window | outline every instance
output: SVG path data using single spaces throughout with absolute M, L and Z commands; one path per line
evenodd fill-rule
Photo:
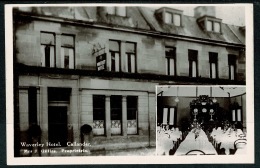
M 174 23 L 171 21 L 173 21 L 172 16 L 172 14 L 168 12 L 166 12 L 165 15 L 165 22 L 170 24 Z
M 165 49 L 166 65 L 166 74 L 169 75 L 175 76 L 176 74 L 176 48 L 174 47 L 166 47 Z
M 228 57 L 229 72 L 229 79 L 231 80 L 235 80 L 236 76 L 236 55 L 229 54 Z
M 93 134 L 96 135 L 104 135 L 105 133 L 105 96 L 103 95 L 93 95 Z
M 181 16 L 177 14 L 172 15 L 175 17 L 173 17 L 174 23 L 175 26 L 180 26 L 181 24 Z
M 242 122 L 242 110 L 241 106 L 233 109 L 232 110 L 232 121 L 234 122 L 238 121 L 236 122 Z
M 109 43 L 109 51 L 111 58 L 111 71 L 118 72 L 120 71 L 120 61 L 121 63 L 120 58 L 120 42 L 118 41 L 114 41 L 110 40 Z
M 181 24 L 181 15 L 180 14 L 176 14 L 168 12 L 166 12 L 165 15 L 165 23 L 172 24 L 174 24 L 176 26 L 180 26 Z
M 177 108 L 175 107 L 166 107 L 164 108 L 163 109 L 163 120 L 162 124 L 165 125 L 169 125 L 173 126 L 173 125 L 175 126 L 176 125 L 177 117 L 177 110 L 176 112 Z
M 110 99 L 111 121 L 111 135 L 121 135 L 122 119 L 122 96 L 111 96 Z
M 218 78 L 218 53 L 209 52 L 209 56 L 210 70 L 210 78 L 214 79 Z
M 214 22 L 214 31 L 216 32 L 220 32 L 220 23 L 218 22 Z
M 29 125 L 33 124 L 37 124 L 37 89 L 34 87 L 29 87 L 28 94 L 28 101 L 29 105 L 28 103 L 29 117 Z
M 207 21 L 207 31 L 213 31 L 213 22 L 211 21 Z
M 107 7 L 107 13 L 113 15 L 121 16 L 125 17 L 126 15 L 126 7 Z
M 127 96 L 127 134 L 137 134 L 137 103 L 138 97 L 136 96 Z
M 197 66 L 198 62 L 197 59 L 198 55 L 198 51 L 196 50 L 188 50 L 189 64 L 189 76 L 192 77 L 197 77 L 198 75 L 198 64 Z
M 207 31 L 211 31 L 218 32 L 219 33 L 221 29 L 220 26 L 221 28 L 220 23 L 220 22 L 213 21 L 209 20 L 207 20 L 206 25 Z
M 136 44 L 134 43 L 126 42 L 125 44 L 126 60 L 127 64 L 126 62 L 126 68 L 127 72 L 131 73 L 135 73 L 136 71 Z
M 70 35 L 62 35 L 61 38 L 61 68 L 70 69 L 74 69 L 74 37 Z
M 53 33 L 49 33 L 41 32 L 41 52 L 42 56 L 41 61 L 41 65 L 44 67 L 55 67 L 55 37 Z

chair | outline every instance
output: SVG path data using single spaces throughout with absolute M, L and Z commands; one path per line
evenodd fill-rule
M 247 140 L 245 139 L 237 139 L 234 143 L 236 149 L 241 149 L 245 148 L 246 144 L 247 144 Z
M 237 139 L 234 143 L 235 147 L 235 151 L 236 150 L 234 154 L 237 155 L 242 154 L 246 154 L 246 150 L 247 140 L 245 139 Z
M 205 155 L 205 152 L 204 152 L 200 150 L 192 150 L 188 151 L 185 155 Z

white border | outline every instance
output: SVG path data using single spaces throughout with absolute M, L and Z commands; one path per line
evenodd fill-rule
M 206 163 L 210 164 L 229 163 L 255 163 L 254 148 L 254 87 L 253 48 L 253 4 L 207 4 L 190 4 L 186 5 L 182 4 L 160 4 L 154 5 L 150 4 L 116 4 L 119 6 L 147 6 L 151 7 L 158 6 L 167 6 L 171 5 L 178 6 L 240 6 L 245 6 L 246 24 L 246 84 L 247 82 L 246 88 L 247 128 L 247 133 L 248 141 L 252 142 L 247 154 L 246 156 L 241 155 L 237 156 L 233 155 L 203 156 L 188 157 L 184 156 L 114 156 L 100 156 L 72 157 L 30 157 L 32 158 L 22 157 L 14 158 L 14 152 L 13 148 L 14 144 L 13 129 L 14 124 L 13 121 L 13 110 L 14 106 L 13 101 L 13 40 L 12 9 L 13 7 L 44 6 L 107 6 L 115 5 L 113 4 L 43 4 L 39 5 L 35 4 L 27 4 L 25 5 L 18 4 L 14 5 L 5 5 L 5 27 L 6 33 L 5 35 L 6 61 L 6 122 L 7 142 L 6 146 L 7 150 L 7 165 L 55 165 L 60 164 L 64 165 L 71 164 L 193 164 Z

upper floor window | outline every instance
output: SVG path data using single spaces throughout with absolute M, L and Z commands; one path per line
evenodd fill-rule
M 206 31 L 211 32 L 221 33 L 222 27 L 222 20 L 213 16 L 203 16 L 199 18 L 198 17 L 197 22 L 202 29 Z
M 211 21 L 207 21 L 207 31 L 213 31 L 213 22 Z
M 176 26 L 180 26 L 181 24 L 181 16 L 182 15 L 173 13 L 167 12 L 165 14 L 165 23 L 172 24 L 174 24 Z
M 61 38 L 61 68 L 72 69 L 74 68 L 74 36 L 68 35 L 62 35 Z
M 111 71 L 119 72 L 120 70 L 120 61 L 121 63 L 120 58 L 120 42 L 118 41 L 110 40 L 109 43 L 109 51 L 111 58 Z
M 41 32 L 41 37 L 40 35 L 41 41 L 41 52 L 42 56 L 41 61 L 41 65 L 45 67 L 54 67 L 56 66 L 55 61 L 55 35 L 52 33 Z
M 176 48 L 174 47 L 166 47 L 165 49 L 166 65 L 166 74 L 169 75 L 175 76 L 176 74 Z
M 158 9 L 155 11 L 155 16 L 156 18 L 159 22 L 168 24 L 178 26 L 183 26 L 183 22 L 182 19 L 183 15 L 183 11 L 181 10 L 176 9 L 167 7 L 163 7 Z
M 51 33 L 41 32 L 41 52 L 42 56 L 41 61 L 41 65 L 45 67 L 57 67 L 62 68 L 73 69 L 74 67 L 75 58 L 74 53 L 74 36 L 72 35 L 61 35 L 60 38 L 56 38 L 55 34 Z M 59 48 L 56 48 L 56 39 L 59 39 L 58 43 L 62 44 Z M 56 50 L 60 50 L 60 55 L 56 55 Z
M 214 31 L 216 32 L 220 32 L 220 23 L 218 22 L 214 22 Z
M 136 45 L 135 43 L 127 42 L 125 44 L 126 61 L 126 71 L 130 73 L 135 73 L 136 71 Z
M 198 75 L 198 51 L 196 50 L 190 50 L 189 48 L 188 52 L 189 66 L 189 76 L 192 77 L 197 77 Z
M 218 78 L 218 53 L 209 52 L 209 56 L 210 70 L 210 78 L 214 79 Z
M 229 79 L 231 80 L 235 80 L 236 76 L 236 55 L 229 54 L 228 57 L 229 72 Z
M 210 31 L 219 33 L 221 30 L 220 26 L 220 22 L 213 21 L 211 20 L 207 20 L 206 25 L 207 31 Z
M 112 6 L 111 7 L 107 7 L 107 13 L 113 15 L 121 16 L 125 17 L 126 15 L 126 7 L 120 7 L 122 6 L 118 7 Z

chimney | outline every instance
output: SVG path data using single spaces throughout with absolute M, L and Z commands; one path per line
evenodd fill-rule
M 216 17 L 216 11 L 214 6 L 199 6 L 195 8 L 194 11 L 194 16 L 195 18 L 199 18 L 205 16 L 209 16 Z

